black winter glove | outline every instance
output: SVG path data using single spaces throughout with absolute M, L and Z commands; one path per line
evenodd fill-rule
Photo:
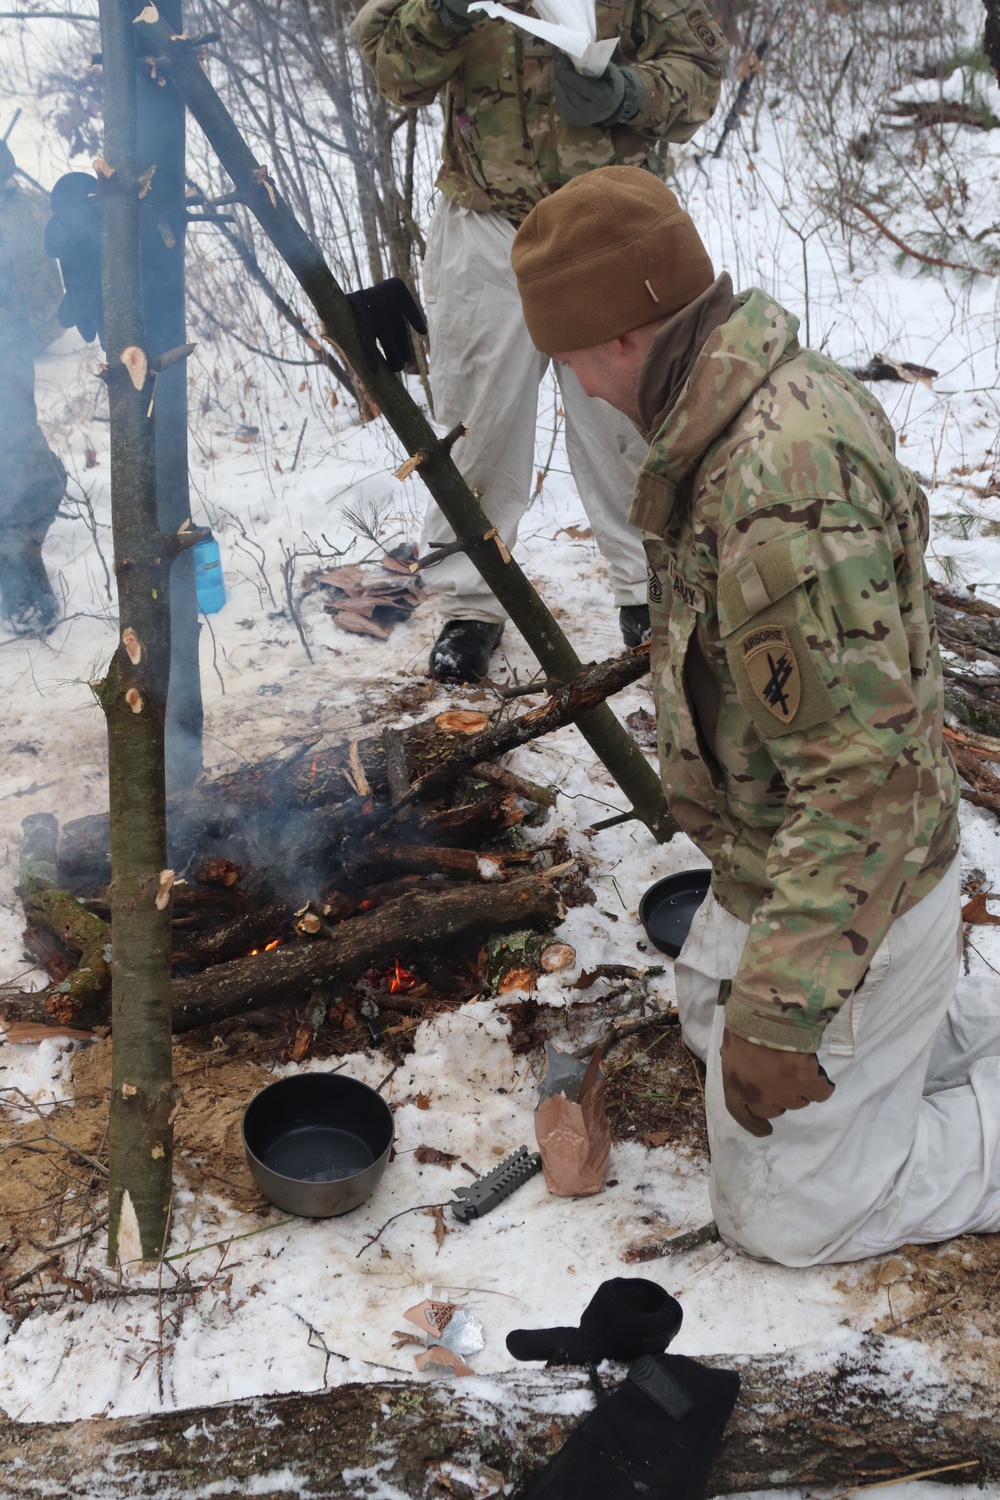
M 481 16 L 469 16 L 469 8 L 470 0 L 430 0 L 431 8 L 436 11 L 445 26 L 458 31 L 470 30 Z
M 404 282 L 399 278 L 390 278 L 371 287 L 347 294 L 360 332 L 366 360 L 371 371 L 377 370 L 376 342 L 380 345 L 388 368 L 396 373 L 414 359 L 408 327 L 426 335 L 427 328 L 421 311 Z
M 58 259 L 65 292 L 57 314 L 60 325 L 65 328 L 76 326 L 85 341 L 90 342 L 97 336 L 104 345 L 103 304 L 101 278 L 100 212 L 96 196 L 96 178 L 85 173 L 70 172 L 55 183 L 50 195 L 52 216 L 44 232 L 44 247 L 48 255 Z
M 553 1364 L 584 1364 L 604 1359 L 631 1360 L 643 1355 L 662 1353 L 680 1329 L 683 1315 L 679 1303 L 656 1283 L 640 1278 L 616 1278 L 603 1282 L 582 1315 L 578 1328 L 560 1327 L 532 1330 L 514 1330 L 507 1336 L 507 1349 L 519 1360 L 546 1360 Z
M 557 53 L 554 68 L 556 109 L 566 123 L 578 126 L 626 124 L 638 113 L 647 87 L 638 73 L 632 68 L 619 66 L 611 61 L 601 75 L 593 77 L 577 72 L 567 55 Z

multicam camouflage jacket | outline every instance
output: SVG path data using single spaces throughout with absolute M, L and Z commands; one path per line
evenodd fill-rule
M 773 1048 L 815 1052 L 827 1023 L 858 987 L 892 922 L 933 888 L 957 851 L 958 783 L 942 734 L 942 675 L 923 553 L 928 535 L 928 505 L 912 474 L 895 460 L 893 432 L 874 398 L 842 369 L 797 343 L 797 319 L 759 290 L 751 290 L 707 339 L 679 396 L 656 432 L 637 485 L 631 520 L 643 529 L 648 562 L 661 774 L 672 814 L 713 864 L 713 890 L 723 906 L 750 924 L 749 937 L 725 1007 L 727 1022 L 735 1032 Z M 654 343 L 642 378 L 659 355 Z
M 644 165 L 656 137 L 686 142 L 711 115 L 719 98 L 721 67 L 730 50 L 704 0 L 596 0 L 598 38 L 619 38 L 613 61 L 634 67 L 647 87 L 639 112 L 626 126 L 569 126 L 554 108 L 554 47 L 500 20 L 482 18 L 469 32 L 449 28 L 428 0 L 369 0 L 352 24 L 351 33 L 374 72 L 380 92 L 396 104 L 429 105 L 443 88 L 444 132 L 438 187 L 463 208 L 499 213 L 517 226 L 536 203 L 576 176 L 596 167 L 617 164 Z

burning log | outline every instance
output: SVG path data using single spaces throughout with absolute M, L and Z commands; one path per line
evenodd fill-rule
M 178 1033 L 241 1014 L 248 1010 L 304 996 L 313 986 L 341 982 L 393 961 L 400 952 L 410 953 L 478 932 L 493 932 L 537 924 L 555 927 L 566 913 L 563 902 L 550 877 L 530 875 L 496 885 L 465 886 L 435 891 L 415 889 L 373 911 L 341 924 L 331 937 L 307 944 L 289 945 L 214 968 L 201 976 L 173 982 L 174 1028 Z
M 566 915 L 563 902 L 549 872 L 545 875 L 526 875 L 500 883 L 413 889 L 377 908 L 327 930 L 329 935 L 312 942 L 291 943 L 216 965 L 197 976 L 172 981 L 173 1031 L 192 1030 L 282 1002 L 301 1001 L 314 987 L 340 984 L 372 968 L 394 963 L 400 953 L 410 954 L 470 936 L 533 926 L 554 928 Z M 0 996 L 0 1012 L 8 1021 L 52 1021 L 43 996 L 7 994 Z M 94 1024 L 107 1024 L 111 1012 L 106 1003 Z
M 307 893 L 294 886 L 304 847 L 310 850 L 310 863 L 331 875 L 339 866 L 344 841 L 360 838 L 392 820 L 399 824 L 406 807 L 450 789 L 477 767 L 568 723 L 648 672 L 649 647 L 648 642 L 622 655 L 587 668 L 539 707 L 473 735 L 443 732 L 432 719 L 406 729 L 389 751 L 396 791 L 391 793 L 385 734 L 320 751 L 312 744 L 299 746 L 292 756 L 274 757 L 171 797 L 168 807 L 172 867 L 180 870 L 209 853 L 258 868 L 270 865 L 281 878 L 272 881 L 271 898 L 277 896 L 282 879 L 293 900 Z M 59 844 L 59 883 L 72 890 L 92 890 L 108 881 L 106 815 L 98 814 L 65 824 Z M 532 801 L 537 791 L 550 801 L 552 790 L 518 780 L 509 790 Z M 358 768 L 369 793 L 358 795 Z M 404 780 L 409 790 L 399 793 Z

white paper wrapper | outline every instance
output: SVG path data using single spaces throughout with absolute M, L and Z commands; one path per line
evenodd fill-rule
M 520 28 L 549 42 L 569 56 L 578 71 L 596 77 L 603 73 L 617 45 L 617 38 L 598 41 L 594 0 L 532 0 L 538 15 L 532 16 L 511 9 L 495 0 L 475 0 L 469 7 L 470 13 L 480 11 L 494 19 L 503 19 Z

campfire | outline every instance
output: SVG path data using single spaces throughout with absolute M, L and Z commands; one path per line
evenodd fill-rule
M 529 847 L 522 830 L 546 819 L 557 793 L 510 773 L 496 758 L 517 733 L 530 738 L 522 723 L 538 716 L 538 710 L 492 726 L 484 713 L 446 712 L 402 732 L 389 728 L 367 739 L 321 748 L 311 741 L 172 798 L 169 809 L 170 857 L 177 875 L 172 887 L 174 1031 L 210 1028 L 212 1037 L 268 1038 L 277 1055 L 296 1060 L 357 1047 L 357 1031 L 388 1051 L 401 1046 L 419 1021 L 481 994 L 532 988 L 566 906 L 589 895 L 560 838 Z M 94 1029 L 110 1024 L 110 916 L 107 818 L 98 814 L 58 826 L 53 815 L 26 819 L 20 885 L 26 920 L 25 949 L 50 977 L 50 988 L 37 994 L 5 994 L 2 1008 L 7 1020 Z M 525 962 L 525 945 L 501 940 L 513 931 L 537 935 L 534 966 Z

